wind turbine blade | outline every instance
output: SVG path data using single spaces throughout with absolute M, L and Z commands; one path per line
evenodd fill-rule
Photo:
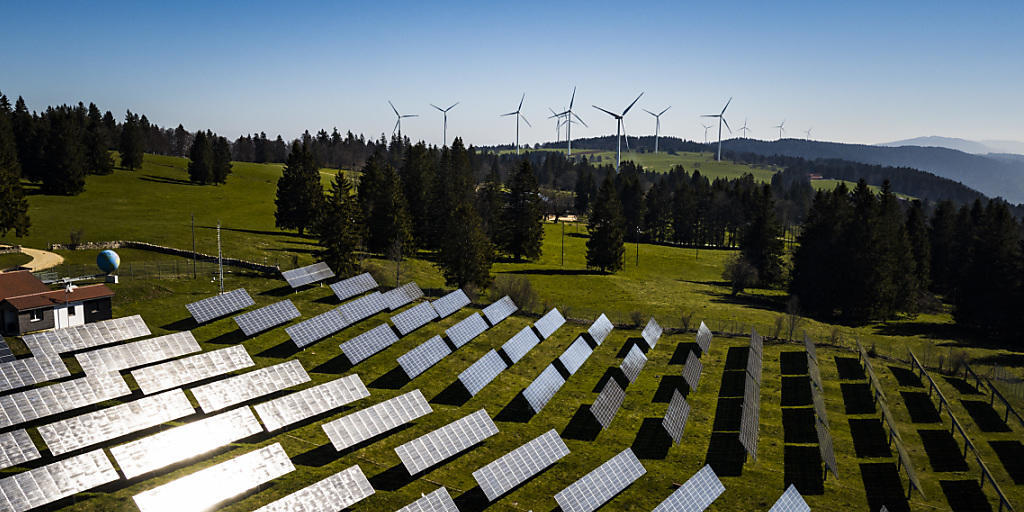
M 700 117 L 713 118 L 717 118 L 722 116 L 720 115 L 701 115 Z
M 625 125 L 624 124 L 624 119 L 620 118 L 619 122 L 622 128 L 622 132 L 625 139 L 627 151 L 629 151 L 629 145 L 628 136 Z
M 400 125 L 400 117 L 399 120 L 396 120 L 396 123 L 393 129 L 393 135 L 396 133 Z
M 457 102 L 453 104 L 446 109 L 445 108 L 445 112 L 449 111 L 450 110 L 459 104 L 459 102 Z
M 659 117 L 666 112 L 672 107 L 670 106 L 669 106 L 666 108 L 658 114 Z
M 514 115 L 518 114 L 518 111 L 514 112 L 512 112 L 499 115 L 501 116 L 507 116 Z
M 431 103 L 430 105 L 434 108 L 442 112 L 444 112 L 444 110 L 437 106 Z
M 550 112 L 554 115 L 559 115 L 561 114 L 557 114 L 553 109 L 549 107 L 550 108 L 548 108 Z
M 517 109 L 517 113 L 521 111 L 522 105 L 525 99 L 525 93 L 522 94 L 521 100 Z
M 532 126 L 529 122 L 525 117 L 525 116 L 520 113 L 519 115 L 522 119 L 528 126 L 532 128 Z
M 657 117 L 658 115 L 646 109 L 641 109 L 653 116 Z
M 575 117 L 579 122 L 581 124 L 586 127 L 590 127 L 574 112 L 571 112 L 572 117 Z
M 572 94 L 571 99 L 568 110 L 571 111 L 572 107 L 574 103 L 574 98 L 576 90 L 576 89 L 575 85 Z
M 724 124 L 728 130 L 731 135 L 731 132 L 732 134 L 731 129 L 728 124 L 724 117 L 721 117 L 721 120 Z
M 595 108 L 612 116 L 616 118 L 617 118 L 621 117 L 619 115 L 602 108 L 595 105 L 591 105 Z
M 413 114 L 411 115 L 402 115 L 399 117 L 404 118 L 419 117 L 419 115 Z
M 633 102 L 623 111 L 622 115 L 625 116 L 628 112 L 642 96 L 643 96 L 644 92 L 641 92 Z
M 389 99 L 388 102 L 391 107 L 397 116 L 401 115 L 399 113 L 393 104 Z
M 728 107 L 731 102 L 733 98 L 731 96 L 723 108 L 720 114 L 720 115 L 724 115 L 724 113 Z

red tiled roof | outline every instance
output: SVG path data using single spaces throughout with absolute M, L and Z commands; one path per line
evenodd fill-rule
M 0 301 L 6 298 L 32 294 L 49 292 L 50 288 L 43 283 L 30 272 L 26 269 L 21 271 L 16 271 L 0 273 Z
M 71 293 L 67 293 L 63 290 L 47 290 L 43 292 L 5 298 L 2 302 L 6 302 L 19 311 L 23 311 L 45 307 L 51 307 L 63 304 L 67 302 L 76 302 L 114 296 L 114 292 L 101 283 L 94 285 L 76 287 Z

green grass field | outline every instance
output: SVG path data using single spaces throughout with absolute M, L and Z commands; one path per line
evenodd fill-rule
M 0 254 L 0 270 L 16 267 L 24 264 L 30 261 L 31 257 L 23 253 L 16 253 Z

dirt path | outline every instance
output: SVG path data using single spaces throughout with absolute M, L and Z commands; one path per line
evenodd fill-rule
M 42 271 L 59 265 L 64 262 L 64 258 L 61 256 L 52 252 L 41 250 L 22 247 L 22 252 L 32 257 L 32 260 L 23 265 L 33 272 Z

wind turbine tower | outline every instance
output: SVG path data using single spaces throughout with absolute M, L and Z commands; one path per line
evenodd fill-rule
M 742 132 L 743 139 L 747 137 L 747 132 L 751 130 L 747 127 L 747 120 L 745 117 L 744 124 L 741 128 L 737 130 Z
M 774 128 L 778 128 L 779 130 L 779 140 L 781 140 L 783 136 L 785 120 L 784 120 L 778 125 L 774 126 Z
M 732 100 L 731 96 L 719 114 L 715 115 L 703 115 L 702 117 L 718 118 L 719 122 L 718 131 L 718 143 L 717 160 L 721 162 L 721 143 L 722 127 L 723 123 L 731 134 L 731 129 L 727 123 L 724 118 L 724 113 L 728 107 Z
M 556 143 L 561 142 L 560 134 L 560 130 L 563 122 L 562 115 L 556 112 L 549 107 L 549 111 L 553 114 L 547 118 L 549 119 L 556 118 Z
M 443 134 L 442 147 L 446 145 L 447 138 L 446 137 L 447 115 L 448 111 L 449 111 L 460 103 L 458 101 L 447 108 L 443 109 L 433 104 L 430 105 L 432 106 L 443 114 Z
M 521 118 L 528 126 L 532 127 L 524 115 L 521 114 L 521 110 L 523 103 L 525 99 L 525 93 L 524 93 L 518 106 L 516 111 L 500 115 L 503 117 L 506 116 L 516 116 L 516 151 L 518 156 L 520 151 L 519 138 L 519 119 Z
M 643 91 L 637 97 L 621 114 L 617 114 L 597 106 L 593 105 L 591 106 L 608 114 L 617 120 L 617 148 L 616 171 L 618 173 L 620 168 L 621 158 L 621 140 L 622 136 L 626 137 L 627 152 L 629 150 L 628 143 L 628 135 L 626 135 L 623 121 L 624 117 L 640 98 L 643 94 Z
M 399 112 L 390 100 L 388 102 L 394 112 L 396 116 L 396 122 L 395 126 L 393 130 L 393 136 L 396 132 L 401 139 L 401 120 L 404 118 L 418 117 L 419 116 L 414 114 L 410 115 L 409 114 L 403 115 L 399 113 Z
M 707 142 L 707 134 L 708 130 L 712 128 L 712 125 L 708 125 L 701 123 L 704 129 L 704 143 L 706 146 Z
M 642 109 L 646 112 L 655 117 L 656 121 L 655 140 L 654 152 L 658 154 L 658 139 L 660 131 L 660 116 L 664 113 L 671 108 L 671 105 L 660 112 L 656 114 L 646 109 Z
M 813 129 L 813 127 L 806 129 L 805 132 L 806 136 L 806 140 L 811 140 L 811 133 Z
M 564 112 L 555 115 L 566 117 L 567 137 L 567 155 L 571 157 L 571 133 L 572 117 L 579 121 L 578 122 L 584 126 L 587 126 L 585 122 L 572 110 L 574 102 L 575 90 L 577 89 L 574 87 L 569 106 Z

